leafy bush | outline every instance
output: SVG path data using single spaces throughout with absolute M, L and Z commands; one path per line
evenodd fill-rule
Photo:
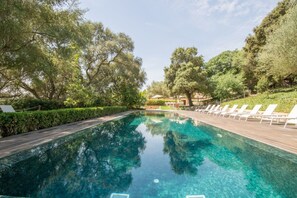
M 57 110 L 43 111 L 28 112 L 8 113 L 0 113 L 0 133 L 2 137 L 5 137 L 18 134 L 36 130 L 55 126 L 68 123 L 79 121 L 92 118 L 108 115 L 125 111 L 127 110 L 127 108 L 118 106 L 119 107 L 105 107 L 83 108 L 61 109 Z
M 2 103 L 4 104 L 8 104 L 13 106 L 15 110 L 16 109 L 21 111 L 24 110 L 37 110 L 39 107 L 40 105 L 40 110 L 49 110 L 65 108 L 65 106 L 63 103 L 63 102 L 52 100 L 46 100 L 27 98 L 23 98 L 25 99 L 11 100 L 7 100 Z
M 148 100 L 146 103 L 146 105 L 157 105 L 161 106 L 165 105 L 165 101 L 163 100 Z
M 242 75 L 233 75 L 232 73 L 228 73 L 220 76 L 213 76 L 212 78 L 212 82 L 215 86 L 214 87 L 213 97 L 221 100 L 241 96 L 243 95 L 245 88 L 243 81 L 244 81 Z
M 269 88 L 269 83 L 268 79 L 264 76 L 265 77 L 261 77 L 256 86 L 256 90 L 260 93 L 262 93 L 268 90 Z

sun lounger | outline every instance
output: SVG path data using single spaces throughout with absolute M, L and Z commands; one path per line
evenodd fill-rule
M 213 110 L 210 110 L 206 113 L 210 114 L 219 110 L 220 106 L 221 105 L 218 105 L 214 107 Z
M 279 120 L 286 120 L 284 127 L 285 128 L 286 128 L 288 124 L 293 124 L 297 125 L 297 105 L 295 105 L 289 114 L 284 116 L 282 115 L 271 115 L 270 117 L 271 123 L 270 121 L 270 126 L 274 120 L 278 121 L 279 123 Z
M 211 105 L 209 105 L 204 109 L 196 109 L 195 111 L 199 112 L 204 111 L 206 111 L 210 109 L 211 107 Z
M 224 117 L 225 115 L 229 115 L 233 113 L 235 113 L 236 110 L 238 106 L 236 103 L 234 106 L 233 104 L 233 106 L 229 111 L 223 112 L 219 115 L 222 116 Z
M 248 106 L 249 105 L 244 104 L 238 111 L 238 112 L 233 113 L 229 114 L 229 117 L 234 117 L 234 119 L 239 115 L 243 114 L 246 109 Z
M 225 105 L 222 109 L 223 110 L 216 111 L 212 113 L 215 115 L 220 115 L 222 113 L 227 111 L 229 107 L 229 105 Z
M 207 110 L 203 110 L 199 112 L 202 112 L 205 113 L 203 112 L 207 113 L 208 111 L 212 111 L 216 106 L 217 105 L 213 105 Z
M 248 113 L 239 115 L 239 120 L 241 120 L 241 118 L 245 118 L 246 122 L 248 119 L 248 118 L 256 116 L 262 106 L 261 104 L 257 104 L 259 105 L 255 105 L 253 109 L 249 112 Z
M 0 107 L 3 113 L 4 112 L 16 112 L 12 106 L 10 105 L 0 105 Z
M 257 115 L 257 117 L 261 118 L 260 123 L 262 123 L 262 121 L 266 119 L 266 120 L 273 115 L 273 113 L 277 106 L 277 104 L 270 104 L 267 108 L 263 113 L 264 114 Z

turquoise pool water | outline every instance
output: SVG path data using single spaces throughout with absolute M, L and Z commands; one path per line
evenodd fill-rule
M 297 157 L 293 155 L 219 129 L 170 114 L 158 114 L 146 113 L 132 115 L 116 121 L 109 122 L 99 126 L 79 132 L 74 135 L 65 137 L 44 145 L 0 160 L 0 195 L 40 197 L 110 197 L 111 193 L 125 193 L 130 194 L 130 198 L 153 197 L 180 197 L 184 198 L 186 195 L 203 194 L 208 198 L 271 197 L 275 198 L 282 197 L 297 197 Z

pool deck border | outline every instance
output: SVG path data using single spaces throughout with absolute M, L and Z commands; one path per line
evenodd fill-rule
M 224 117 L 220 117 L 208 114 L 193 111 L 173 110 L 167 112 L 173 112 L 178 114 L 182 116 L 190 118 L 196 121 L 204 123 L 233 133 L 244 137 L 250 139 L 254 140 L 279 149 L 293 154 L 297 155 L 297 130 L 296 126 L 287 125 L 287 128 L 284 128 L 284 123 L 269 125 L 269 122 L 260 123 L 258 119 L 252 119 L 247 121 L 230 118 Z
M 71 123 L 57 126 L 40 130 L 2 138 L 0 138 L 0 159 L 17 153 L 22 151 L 36 147 L 49 142 L 56 139 L 70 135 L 85 129 L 90 128 L 103 123 L 114 120 L 122 118 L 137 111 L 127 111 L 121 113 L 100 117 Z
M 258 120 L 245 121 L 241 120 L 237 120 L 209 115 L 192 111 L 174 110 L 147 110 L 145 111 L 171 112 L 176 113 L 182 116 L 190 118 L 196 121 L 211 125 L 213 126 L 233 133 L 277 148 L 297 155 L 297 127 L 288 126 L 288 128 L 283 128 L 283 124 L 279 125 L 275 124 L 271 126 L 269 124 L 265 123 L 260 124 Z M 96 118 L 72 123 L 49 128 L 31 132 L 8 137 L 0 139 L 0 159 L 16 153 L 42 145 L 56 139 L 70 135 L 82 130 L 113 120 L 119 119 L 139 110 L 134 111 L 128 111 L 117 114 Z

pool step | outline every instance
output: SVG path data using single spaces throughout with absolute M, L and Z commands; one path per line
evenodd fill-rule
M 186 198 L 205 198 L 205 195 L 187 195 Z
M 116 193 L 112 193 L 110 197 L 111 198 L 129 198 L 129 194 L 124 194 Z

